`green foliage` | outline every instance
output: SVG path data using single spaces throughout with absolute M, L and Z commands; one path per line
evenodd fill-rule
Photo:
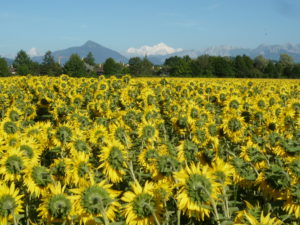
M 117 62 L 112 58 L 107 58 L 103 66 L 105 75 L 113 75 L 130 74 L 137 77 L 156 76 L 192 77 L 226 77 L 249 78 L 300 78 L 300 64 L 295 63 L 293 57 L 287 54 L 281 54 L 279 61 L 269 60 L 260 55 L 253 59 L 245 55 L 233 57 L 227 57 L 202 55 L 192 60 L 188 55 L 181 57 L 177 56 L 173 56 L 166 59 L 163 65 L 153 65 L 147 56 L 143 58 L 137 57 L 130 58 L 127 65 Z M 24 50 L 20 50 L 17 55 L 13 64 L 18 75 L 28 75 L 26 74 L 56 76 L 62 73 L 66 73 L 74 77 L 79 77 L 96 76 L 96 71 L 95 69 L 96 63 L 93 55 L 90 51 L 83 60 L 76 54 L 72 55 L 62 69 L 59 64 L 55 62 L 53 57 L 50 51 L 46 52 L 42 63 L 33 62 Z M 10 74 L 7 63 L 4 58 L 0 58 L 0 76 L 9 76 Z
M 59 64 L 55 62 L 54 57 L 52 55 L 51 51 L 47 51 L 44 56 L 43 61 L 41 65 L 41 71 L 40 71 L 42 75 L 56 76 L 62 73 L 62 70 Z
M 92 66 L 95 66 L 96 65 L 94 56 L 93 55 L 90 51 L 87 56 L 83 59 L 84 62 Z
M 129 72 L 134 76 L 149 76 L 153 75 L 153 64 L 149 61 L 147 57 L 144 57 L 143 61 L 141 58 L 137 57 L 132 57 L 134 58 L 130 58 L 129 63 Z
M 192 61 L 190 57 L 189 56 L 185 56 L 182 58 L 177 56 L 173 56 L 165 60 L 164 66 L 167 67 L 168 73 L 173 76 L 191 76 L 192 72 L 191 65 Z
M 11 75 L 8 64 L 7 63 L 5 59 L 0 57 L 0 77 L 6 76 L 10 76 Z
M 13 66 L 15 68 L 18 75 L 26 75 L 32 73 L 33 71 L 34 64 L 30 58 L 24 50 L 20 50 L 17 55 L 14 61 Z
M 116 62 L 115 61 L 113 58 L 108 58 L 103 65 L 104 73 L 107 75 L 116 75 L 120 73 L 122 69 L 122 65 Z
M 86 67 L 84 63 L 81 59 L 79 55 L 77 54 L 72 54 L 69 59 L 64 66 L 64 73 L 74 77 L 83 77 L 88 75 Z

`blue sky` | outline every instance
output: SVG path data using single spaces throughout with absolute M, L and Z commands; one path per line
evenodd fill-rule
M 287 43 L 300 44 L 300 0 L 150 0 L 112 0 L 108 1 L 96 0 L 9 0 L 0 0 L 0 55 L 13 56 L 21 49 L 36 51 L 39 55 L 48 50 L 56 50 L 81 45 L 88 40 L 92 40 L 102 45 L 118 51 L 122 53 L 131 47 L 137 48 L 144 45 L 154 45 L 163 42 L 174 48 L 193 49 L 199 50 L 207 47 L 219 45 L 227 45 L 252 48 L 262 44 L 282 44 Z

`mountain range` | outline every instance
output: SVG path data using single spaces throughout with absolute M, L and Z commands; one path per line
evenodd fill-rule
M 300 44 L 288 44 L 290 43 L 282 45 L 260 45 L 257 47 L 252 49 L 250 48 L 244 48 L 222 45 L 224 46 L 217 46 L 211 47 L 201 50 L 185 50 L 177 51 L 171 54 L 159 55 L 147 55 L 148 59 L 153 63 L 158 65 L 163 64 L 166 59 L 172 56 L 183 56 L 188 55 L 192 58 L 195 58 L 201 55 L 224 56 L 229 56 L 233 57 L 239 55 L 246 55 L 252 58 L 262 54 L 266 58 L 272 60 L 279 60 L 280 54 L 288 54 L 293 57 L 295 62 L 300 62 Z M 91 51 L 95 59 L 96 63 L 103 63 L 107 58 L 111 57 L 116 61 L 126 63 L 130 57 L 138 56 L 143 57 L 145 55 L 136 55 L 127 53 L 126 56 L 118 52 L 111 49 L 105 47 L 95 42 L 91 41 L 88 41 L 81 46 L 72 47 L 65 49 L 51 52 L 57 62 L 60 57 L 60 61 L 63 65 L 67 61 L 71 54 L 77 53 L 82 58 L 86 56 Z M 44 56 L 36 56 L 31 58 L 37 62 L 42 62 Z M 6 58 L 9 64 L 14 60 Z
M 114 59 L 118 62 L 126 62 L 129 60 L 128 59 L 116 51 L 113 50 L 105 47 L 95 42 L 91 41 L 87 41 L 86 43 L 81 46 L 75 47 L 71 47 L 66 49 L 54 51 L 53 50 L 52 54 L 54 57 L 54 59 L 58 61 L 59 56 L 60 57 L 60 61 L 63 65 L 64 64 L 72 54 L 76 53 L 82 58 L 86 57 L 89 52 L 93 54 L 96 63 L 101 63 L 105 62 L 106 59 L 110 57 Z M 36 56 L 32 58 L 32 59 L 37 62 L 42 62 L 43 58 L 43 56 Z
M 183 56 L 188 55 L 192 58 L 196 58 L 198 56 L 202 55 L 221 56 L 225 56 L 234 57 L 238 55 L 246 55 L 252 58 L 261 55 L 268 59 L 273 60 L 279 60 L 281 54 L 287 54 L 293 57 L 295 62 L 300 63 L 300 44 L 297 45 L 289 44 L 290 43 L 282 45 L 260 45 L 257 47 L 252 49 L 250 48 L 243 48 L 223 45 L 221 46 L 215 46 L 211 47 L 201 50 L 195 51 L 197 50 L 185 50 L 178 52 L 166 55 L 152 55 L 147 58 L 155 64 L 160 64 L 164 63 L 165 59 L 166 59 L 172 56 Z

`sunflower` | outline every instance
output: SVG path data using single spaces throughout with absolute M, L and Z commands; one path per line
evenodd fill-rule
M 240 141 L 243 139 L 245 126 L 244 120 L 245 119 L 237 114 L 227 114 L 223 119 L 223 124 L 221 125 L 225 134 L 235 143 Z
M 172 117 L 171 120 L 173 124 L 174 127 L 180 135 L 186 135 L 190 133 L 191 131 L 195 129 L 195 122 L 197 122 L 188 115 L 188 114 L 181 112 L 177 115 Z
M 71 105 L 72 103 L 75 107 L 80 108 L 84 103 L 84 99 L 83 95 L 79 94 L 72 94 L 74 93 L 70 94 L 68 97 L 70 98 Z
M 16 216 L 20 213 L 23 212 L 22 206 L 23 202 L 21 199 L 24 195 L 19 195 L 19 191 L 15 188 L 15 184 L 12 182 L 9 188 L 6 184 L 0 184 L 0 221 L 1 225 L 7 225 L 9 221 L 10 223 L 8 224 L 12 224 L 15 216 Z
M 29 162 L 28 160 L 21 151 L 17 149 L 11 147 L 6 150 L 1 156 L 0 163 L 0 173 L 3 177 L 4 181 L 17 181 L 21 179 L 21 175 L 25 172 L 24 169 L 28 168 Z
M 83 186 L 89 184 L 90 179 L 92 179 L 94 175 L 91 163 L 89 161 L 89 155 L 88 155 L 83 152 L 78 152 L 80 153 L 76 153 L 73 157 L 65 161 L 70 169 L 70 171 L 66 171 L 66 172 L 71 175 L 67 176 L 70 179 L 66 181 L 68 182 L 66 183 L 72 183 L 79 186 Z
M 206 127 L 205 126 L 207 137 L 207 142 L 211 142 L 214 146 L 214 147 L 216 150 L 219 144 L 219 128 L 217 124 L 213 123 L 208 123 Z
M 49 136 L 52 124 L 48 120 L 47 122 L 43 122 L 37 121 L 39 122 L 36 122 L 32 125 L 24 129 L 24 136 L 28 137 L 28 143 L 29 141 L 31 146 L 31 140 L 29 139 L 34 139 L 34 143 L 33 144 L 37 143 L 41 149 L 46 148 L 49 144 Z
M 108 132 L 106 127 L 102 125 L 95 123 L 94 127 L 88 132 L 88 137 L 90 142 L 94 145 L 101 145 L 105 140 L 108 135 Z
M 106 144 L 108 145 L 104 147 L 100 150 L 99 160 L 100 158 L 100 164 L 99 168 L 103 168 L 103 171 L 106 176 L 108 176 L 108 179 L 114 183 L 117 183 L 123 180 L 123 177 L 126 173 L 124 169 L 127 167 L 126 161 L 127 159 L 127 153 L 125 150 L 124 146 L 120 142 L 113 139 L 112 140 L 112 141 Z
M 5 116 L 7 119 L 8 117 L 10 121 L 16 122 L 24 118 L 20 118 L 22 117 L 22 113 L 17 107 L 13 106 L 14 107 L 10 107 L 7 111 Z
M 71 215 L 76 213 L 72 210 L 73 203 L 72 205 L 72 201 L 69 196 L 65 194 L 65 186 L 61 186 L 60 182 L 57 183 L 48 185 L 48 189 L 49 191 L 43 196 L 41 200 L 42 202 L 39 206 L 37 210 L 38 212 L 39 210 L 39 216 L 43 219 L 47 221 L 49 223 L 61 223 L 65 221 L 69 221 L 71 219 Z
M 158 174 L 159 173 L 156 166 L 159 155 L 158 151 L 156 149 L 149 146 L 147 146 L 142 150 L 138 156 L 138 163 L 145 168 L 146 172 L 148 172 L 153 176 L 151 177 L 156 177 Z
M 110 123 L 109 128 L 109 133 L 112 139 L 114 139 L 118 141 L 122 144 L 128 148 L 130 148 L 131 144 L 131 140 L 129 136 L 129 133 L 130 129 L 123 123 L 125 122 L 117 121 L 119 122 Z
M 262 147 L 261 147 L 254 143 L 250 140 L 248 140 L 247 144 L 241 147 L 241 150 L 240 157 L 244 159 L 245 161 L 253 163 L 256 167 L 260 169 L 265 167 L 266 165 L 265 160 L 267 159 L 264 152 L 263 153 Z
M 135 102 L 136 95 L 132 94 L 135 92 L 132 88 L 133 87 L 129 86 L 125 88 L 123 88 L 121 93 L 120 96 L 121 103 L 126 107 L 130 106 L 131 104 Z
M 278 200 L 286 199 L 287 195 L 287 189 L 290 187 L 291 183 L 291 179 L 290 175 L 286 172 L 284 167 L 282 167 L 277 164 L 270 164 L 270 166 L 263 171 L 265 172 L 260 173 L 258 177 L 256 182 L 259 186 L 258 190 L 262 192 L 267 198 Z
M 158 140 L 159 136 L 159 133 L 156 127 L 155 123 L 149 121 L 145 121 L 145 120 L 141 122 L 138 129 L 138 134 L 139 136 L 143 141 L 150 142 L 150 143 Z
M 155 196 L 156 196 L 161 199 L 161 200 L 165 202 L 169 200 L 171 197 L 173 193 L 174 186 L 174 179 L 170 177 L 165 177 L 161 179 L 159 179 L 155 184 L 154 182 L 155 188 Z
M 90 185 L 83 187 L 83 186 L 79 188 L 75 189 L 71 189 L 71 191 L 74 195 L 71 197 L 74 201 L 74 207 L 80 219 L 80 224 L 91 224 L 89 223 L 95 224 L 95 218 L 102 217 L 106 225 L 111 221 L 115 221 L 116 213 L 121 206 L 117 199 L 121 192 L 111 189 L 112 185 L 111 184 L 107 184 L 105 180 L 103 180 L 99 183 L 95 183 L 92 178 Z
M 30 160 L 31 165 L 35 165 L 39 163 L 41 154 L 43 150 L 40 144 L 34 138 L 24 136 L 26 137 L 22 137 L 20 141 L 19 146 L 20 151 L 22 151 L 25 157 L 29 160 Z
M 72 173 L 71 166 L 72 164 L 70 158 L 58 158 L 60 159 L 55 159 L 53 163 L 51 163 L 50 167 L 50 171 L 56 181 L 60 181 L 63 185 L 70 184 L 70 183 L 73 179 L 72 178 L 73 174 Z
M 86 138 L 80 137 L 75 137 L 77 138 L 73 138 L 72 141 L 67 144 L 68 149 L 70 149 L 70 152 L 72 156 L 76 155 L 76 154 L 81 152 L 87 154 L 87 155 L 90 154 L 91 150 L 91 148 L 88 143 L 85 139 Z
M 242 99 L 235 95 L 233 95 L 229 97 L 223 102 L 224 107 L 223 110 L 225 113 L 229 112 L 229 113 L 241 111 L 242 109 Z
M 45 192 L 47 188 L 47 186 L 53 182 L 53 179 L 48 168 L 39 165 L 35 165 L 29 167 L 24 170 L 25 174 L 24 179 L 24 183 L 27 187 L 30 194 L 31 195 L 38 197 L 41 195 L 45 194 Z
M 288 198 L 285 202 L 283 208 L 284 211 L 288 212 L 289 215 L 294 214 L 294 216 L 298 219 L 300 219 L 300 184 L 298 183 L 294 185 L 293 185 L 291 189 L 288 190 Z
M 1 131 L 0 129 L 1 134 L 5 137 L 15 134 L 19 131 L 19 128 L 18 123 L 12 121 L 11 122 L 7 116 L 6 118 L 1 121 L 0 123 L 0 127 Z
M 211 170 L 208 166 L 204 166 L 197 164 L 191 163 L 191 165 L 185 168 L 178 172 L 174 172 L 174 177 L 178 183 L 179 191 L 177 194 L 177 205 L 179 209 L 183 211 L 183 213 L 188 215 L 188 217 L 194 217 L 198 220 L 204 220 L 205 218 L 210 216 L 210 211 L 209 206 L 212 205 L 217 198 L 218 192 L 218 184 L 215 180 L 216 178 Z
M 244 187 L 250 187 L 254 185 L 257 178 L 259 174 L 258 173 L 255 167 L 252 166 L 251 163 L 248 162 L 243 160 L 243 159 L 237 157 L 233 159 L 232 164 L 234 166 L 235 172 L 233 178 L 234 178 L 234 182 Z
M 74 125 L 76 124 L 69 122 L 65 123 L 63 123 L 54 130 L 52 132 L 52 138 L 53 144 L 57 146 L 61 146 L 66 145 L 77 138 L 85 137 L 84 136 L 84 131 L 80 130 L 78 124 Z
M 228 185 L 232 183 L 232 177 L 234 174 L 235 173 L 234 168 L 231 164 L 224 162 L 221 158 L 217 157 L 215 158 L 217 159 L 212 162 L 212 167 L 213 175 L 215 176 L 216 180 L 217 183 Z
M 156 104 L 156 96 L 153 90 L 148 88 L 144 88 L 141 92 L 141 95 L 140 95 L 142 98 L 145 106 L 154 105 Z
M 178 157 L 180 162 L 184 162 L 184 161 L 188 163 L 195 162 L 199 160 L 200 158 L 200 153 L 197 144 L 196 145 L 193 141 L 187 140 L 183 141 L 182 141 L 178 147 Z
M 192 141 L 200 146 L 205 146 L 207 144 L 208 140 L 208 138 L 207 129 L 203 128 L 201 128 L 195 127 L 195 128 L 192 132 Z
M 281 220 L 276 217 L 271 218 L 271 213 L 269 212 L 265 217 L 263 209 L 261 208 L 259 204 L 258 204 L 255 206 L 246 201 L 244 201 L 247 207 L 245 210 L 238 211 L 236 216 L 235 219 L 235 223 L 233 224 L 239 225 L 243 225 L 247 224 L 254 225 L 280 225 L 284 223 Z
M 158 224 L 160 220 L 162 212 L 162 204 L 159 200 L 155 195 L 155 184 L 148 182 L 146 182 L 143 188 L 137 182 L 130 186 L 132 187 L 132 191 L 125 192 L 121 200 L 127 203 L 124 207 L 124 214 L 126 218 L 126 223 L 129 225 L 143 225 Z

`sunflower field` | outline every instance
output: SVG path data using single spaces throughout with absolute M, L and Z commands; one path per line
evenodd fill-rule
M 0 79 L 0 225 L 82 224 L 87 225 L 107 224 L 114 225 L 164 225 L 207 224 L 228 225 L 232 224 L 261 225 L 300 224 L 300 80 L 227 79 L 133 78 L 128 75 L 122 77 L 76 78 L 63 75 L 59 77 L 13 77 Z

